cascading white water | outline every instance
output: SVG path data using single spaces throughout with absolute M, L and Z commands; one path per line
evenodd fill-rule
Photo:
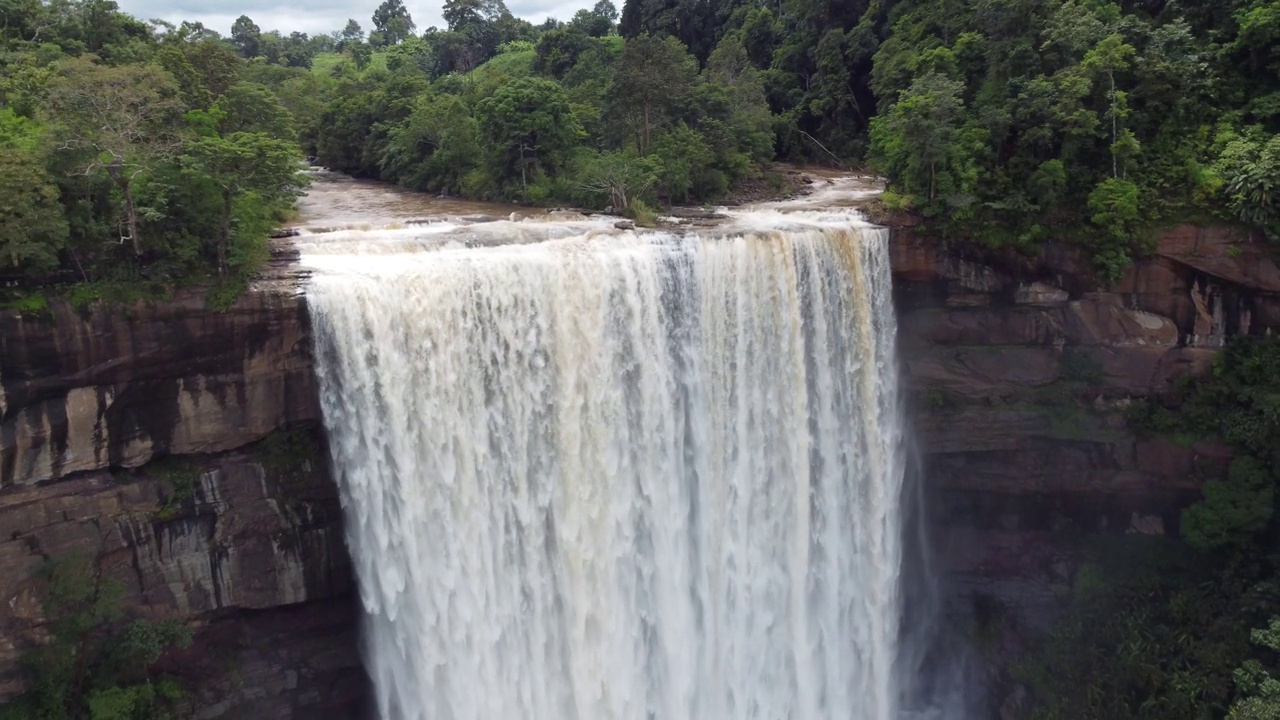
M 382 719 L 451 720 L 891 720 L 899 702 L 894 670 L 899 621 L 900 511 L 903 470 L 887 237 L 850 215 L 777 214 L 776 222 L 720 237 L 576 231 L 539 242 L 473 247 L 452 243 L 412 251 L 399 244 L 382 254 L 346 254 L 341 244 L 303 253 L 317 272 L 309 288 L 325 419 L 347 515 L 347 531 L 367 619 L 367 662 Z M 377 230 L 358 239 L 367 252 Z

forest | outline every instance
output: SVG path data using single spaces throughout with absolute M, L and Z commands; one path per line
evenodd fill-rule
M 513 16 L 501 0 L 445 0 L 445 28 L 418 29 L 402 0 L 384 0 L 365 26 L 355 18 L 327 35 L 261 29 L 248 15 L 239 17 L 226 35 L 200 24 L 138 20 L 109 0 L 4 0 L 0 39 L 0 182 L 7 203 L 0 217 L 0 280 L 8 285 L 233 284 L 252 273 L 266 257 L 266 236 L 288 213 L 305 180 L 300 160 L 429 192 L 533 204 L 571 204 L 648 218 L 659 205 L 715 203 L 744 183 L 775 184 L 774 159 L 873 170 L 891 182 L 885 205 L 918 214 L 935 233 L 1031 253 L 1047 238 L 1084 246 L 1103 280 L 1116 278 L 1161 224 L 1190 218 L 1240 222 L 1279 240 L 1280 6 L 1269 0 L 843 0 L 630 0 L 620 9 L 606 0 L 567 19 L 533 23 Z
M 54 291 L 81 303 L 153 293 L 184 285 L 208 288 L 215 304 L 231 299 L 268 258 L 268 239 L 306 187 L 305 162 L 426 192 L 521 203 L 607 208 L 646 223 L 663 205 L 717 203 L 744 186 L 777 183 L 776 160 L 871 171 L 888 179 L 885 206 L 920 217 L 926 233 L 1030 254 L 1050 239 L 1083 248 L 1093 259 L 1100 283 L 1117 278 L 1163 224 L 1189 220 L 1236 223 L 1280 242 L 1280 0 L 627 0 L 620 8 L 605 0 L 566 19 L 534 23 L 515 17 L 501 0 L 444 0 L 444 28 L 418 28 L 402 0 L 385 0 L 372 14 L 322 35 L 261 28 L 246 15 L 224 29 L 133 18 L 110 0 L 0 0 L 0 306 L 35 310 Z M 1275 584 L 1275 448 L 1280 447 L 1280 346 L 1259 342 L 1225 352 L 1211 378 L 1183 385 L 1177 409 L 1141 405 L 1132 421 L 1149 432 L 1224 439 L 1239 455 L 1184 518 L 1184 538 L 1127 559 L 1118 552 L 1076 579 L 1073 610 L 1043 649 L 1017 666 L 1043 718 L 1280 718 L 1280 680 L 1273 674 L 1280 638 L 1280 591 Z

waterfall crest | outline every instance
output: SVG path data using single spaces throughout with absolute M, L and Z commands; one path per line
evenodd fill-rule
M 366 620 L 366 661 L 385 720 L 720 720 L 890 720 L 896 717 L 903 460 L 887 236 L 847 215 L 788 218 L 784 226 L 709 237 L 583 231 L 538 242 L 478 247 L 449 242 L 426 251 L 350 256 L 332 248 L 303 258 L 319 270 L 309 287 L 323 406 Z

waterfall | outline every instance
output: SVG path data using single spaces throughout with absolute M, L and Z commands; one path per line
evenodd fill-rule
M 361 252 L 303 244 L 304 261 L 317 269 L 308 288 L 324 414 L 366 621 L 366 664 L 384 720 L 837 720 L 889 720 L 897 716 L 903 458 L 887 236 L 850 215 L 778 214 L 776 219 L 712 236 L 605 232 L 576 226 L 507 244 L 449 240 L 408 247 L 404 231 L 387 230 L 387 251 L 371 252 L 378 230 L 354 240 Z

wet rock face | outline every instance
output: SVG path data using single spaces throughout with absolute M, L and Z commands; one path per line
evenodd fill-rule
M 0 487 L 38 483 L 85 471 L 140 466 L 156 455 L 218 452 L 241 447 L 286 424 L 318 420 L 319 413 L 309 355 L 308 319 L 301 297 L 253 291 L 225 313 L 206 311 L 201 294 L 187 293 L 161 303 L 78 311 L 63 303 L 54 305 L 47 316 L 34 318 L 11 312 L 0 313 Z
M 1207 372 L 1219 347 L 1231 336 L 1280 330 L 1280 274 L 1263 242 L 1231 228 L 1177 226 L 1160 237 L 1153 254 L 1137 262 L 1116 285 L 1107 287 L 1092 275 L 1087 259 L 1063 247 L 1049 247 L 1037 258 L 1011 258 L 970 246 L 946 246 L 907 227 L 894 227 L 892 252 L 900 331 L 899 344 L 918 448 L 924 457 L 924 477 L 934 538 L 950 604 L 963 615 L 977 597 L 992 598 L 1006 610 L 1009 624 L 1044 629 L 1054 616 L 1073 577 L 1080 538 L 1129 533 L 1160 534 L 1176 532 L 1181 508 L 1198 498 L 1203 472 L 1230 460 L 1225 448 L 1207 445 L 1188 447 L 1139 435 L 1128 426 L 1125 414 L 1134 400 L 1167 393 L 1180 376 Z
M 252 291 L 226 314 L 205 311 L 200 296 L 181 297 L 160 305 L 78 313 L 60 306 L 42 320 L 0 315 L 0 639 L 0 703 L 23 690 L 18 658 L 44 637 L 39 570 L 46 560 L 76 553 L 93 559 L 105 575 L 123 584 L 128 612 L 142 617 L 182 619 L 195 631 L 194 647 L 167 660 L 168 670 L 185 679 L 198 701 L 198 718 L 362 717 L 367 691 L 357 646 L 358 616 L 336 487 L 328 472 L 311 363 L 306 309 L 300 297 Z

